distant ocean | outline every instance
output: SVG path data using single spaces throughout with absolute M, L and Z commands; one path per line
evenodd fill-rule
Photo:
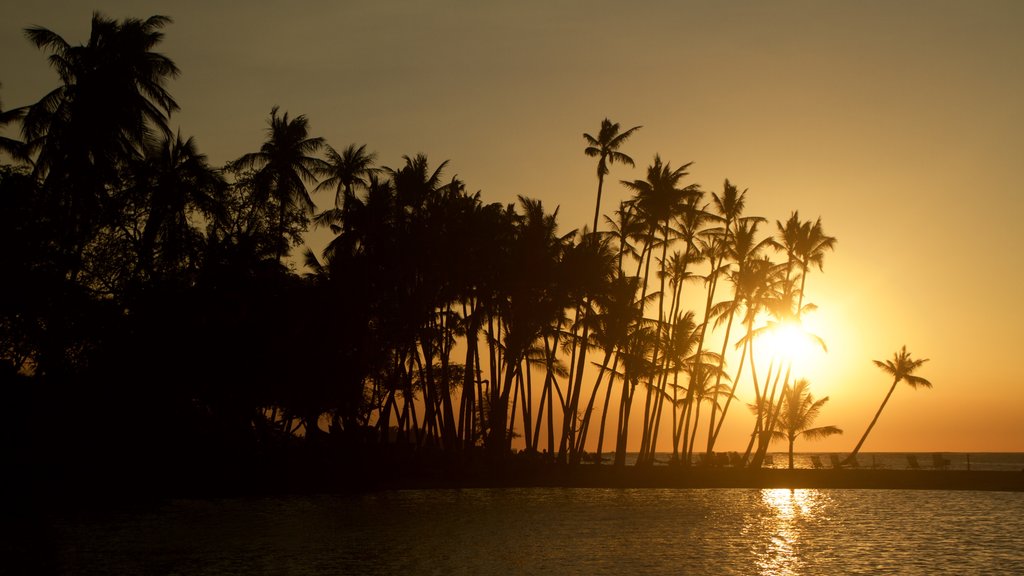
M 895 470 L 912 469 L 915 461 L 919 469 L 935 469 L 937 464 L 949 470 L 980 470 L 1019 471 L 1024 470 L 1024 453 L 1018 452 L 971 453 L 959 452 L 863 452 L 857 455 L 858 467 Z M 849 453 L 809 452 L 795 452 L 794 457 L 794 468 L 815 468 L 814 456 L 825 469 L 833 467 L 832 457 L 845 458 Z M 770 460 L 764 466 L 768 468 L 788 468 L 788 452 L 772 452 Z M 656 463 L 664 464 L 669 462 L 671 453 L 658 453 Z M 635 464 L 637 453 L 627 453 L 626 465 Z M 611 454 L 605 452 L 605 459 L 610 461 Z
M 1024 470 L 1024 453 L 996 453 L 924 452 L 912 453 L 890 452 L 863 452 L 857 455 L 858 467 L 865 468 L 896 469 L 912 469 L 911 460 L 915 461 L 920 469 L 934 469 L 937 461 L 936 456 L 942 459 L 937 462 L 941 465 L 943 459 L 947 470 L 985 470 L 1018 471 Z M 812 456 L 817 456 L 825 468 L 831 467 L 831 455 L 835 454 L 840 458 L 844 458 L 848 453 L 794 453 L 794 468 L 814 468 Z M 788 453 L 772 453 L 772 463 L 770 467 L 777 468 L 784 468 L 788 466 Z
M 660 574 L 1024 574 L 1024 493 L 971 491 L 795 489 L 635 489 L 521 488 L 513 489 L 409 490 L 326 496 L 176 501 L 143 511 L 102 513 L 55 520 L 48 529 L 48 543 L 29 572 L 74 575 L 126 574 L 183 575 L 435 575 L 578 574 L 583 575 Z

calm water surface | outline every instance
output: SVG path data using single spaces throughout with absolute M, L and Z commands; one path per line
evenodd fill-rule
M 151 511 L 59 520 L 53 527 L 55 572 L 63 574 L 179 574 L 183 575 L 476 574 L 1024 574 L 1024 493 L 964 491 L 689 489 L 565 489 L 531 488 L 383 492 L 363 495 L 243 500 L 177 501 Z

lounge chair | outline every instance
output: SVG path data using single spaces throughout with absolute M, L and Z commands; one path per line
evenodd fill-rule
M 913 470 L 920 470 L 921 468 L 919 463 L 916 457 L 916 455 L 912 454 L 907 454 L 908 467 Z
M 948 458 L 943 457 L 941 453 L 933 453 L 933 467 L 938 470 L 944 470 L 948 468 L 951 462 Z
M 733 451 L 728 453 L 729 461 L 730 465 L 734 467 L 738 467 L 742 466 L 743 462 L 742 456 L 737 452 Z
M 819 455 L 811 455 L 810 457 L 812 464 L 815 469 L 820 469 L 824 468 L 824 464 L 823 464 Z
M 774 464 L 773 458 L 772 454 L 766 454 L 764 457 L 763 461 L 763 465 L 766 466 L 773 466 Z

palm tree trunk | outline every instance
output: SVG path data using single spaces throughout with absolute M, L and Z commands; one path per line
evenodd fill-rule
M 611 355 L 610 347 L 606 352 L 596 381 L 585 411 L 577 440 L 576 453 L 582 453 L 585 448 L 585 443 L 589 428 L 590 419 L 598 392 Z
M 723 342 L 719 365 L 719 370 L 717 374 L 713 393 L 717 395 L 725 365 L 725 359 L 731 333 L 731 327 L 733 323 L 734 313 L 734 309 L 729 311 L 729 316 Z M 712 410 L 710 415 L 708 436 L 707 441 L 707 455 L 710 459 L 712 455 L 716 438 L 716 418 L 718 410 L 718 403 L 717 400 L 712 404 Z M 735 388 L 737 381 L 733 381 L 733 385 L 730 388 L 730 394 L 727 398 L 725 407 L 722 410 L 722 419 L 724 420 L 725 412 L 732 398 L 732 392 Z M 734 291 L 733 302 L 736 300 L 736 291 Z
M 721 415 L 716 425 L 709 450 L 713 450 L 714 445 L 717 441 L 721 429 L 724 422 L 742 374 L 743 368 L 745 363 L 746 353 L 749 343 L 749 337 L 744 343 L 741 353 L 740 362 L 732 385 L 730 389 L 730 394 L 727 398 L 724 407 L 722 408 Z M 750 329 L 748 326 L 748 336 L 750 333 Z M 756 393 L 756 398 L 760 393 Z
M 861 438 L 851 453 L 843 462 L 843 464 L 851 463 L 856 457 L 869 434 L 875 425 L 879 417 L 894 391 L 900 379 L 895 379 L 891 387 L 878 410 Z
M 605 434 L 606 419 L 610 403 L 616 370 L 619 358 L 617 354 L 616 354 L 612 364 L 611 371 L 609 377 L 608 388 L 606 394 L 600 425 L 597 452 L 599 456 L 602 453 Z

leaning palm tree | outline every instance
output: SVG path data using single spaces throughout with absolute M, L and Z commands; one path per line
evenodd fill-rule
M 899 352 L 895 353 L 892 360 L 881 361 L 874 360 L 875 365 L 888 374 L 893 375 L 893 382 L 881 405 L 860 440 L 844 463 L 853 461 L 873 428 L 899 382 L 904 381 L 912 388 L 917 389 L 918 387 L 931 388 L 932 384 L 925 378 L 912 374 L 929 359 L 912 359 L 904 344 Z
M 607 118 L 602 121 L 600 130 L 596 138 L 588 133 L 584 133 L 584 139 L 588 142 L 584 152 L 587 156 L 599 158 L 597 169 L 598 185 L 593 230 L 596 234 L 598 227 L 598 222 L 604 178 L 609 172 L 608 165 L 619 162 L 632 167 L 635 161 L 629 156 L 617 150 L 635 132 L 642 126 L 636 126 L 620 133 L 620 124 L 612 122 Z
M 796 439 L 802 436 L 809 440 L 815 440 L 842 433 L 842 430 L 832 425 L 820 427 L 811 427 L 819 414 L 822 406 L 829 400 L 829 396 L 816 401 L 809 389 L 809 382 L 805 379 L 800 379 L 783 391 L 782 409 L 775 427 L 772 433 L 773 439 L 783 439 L 788 440 L 788 469 L 794 469 L 794 447 Z

